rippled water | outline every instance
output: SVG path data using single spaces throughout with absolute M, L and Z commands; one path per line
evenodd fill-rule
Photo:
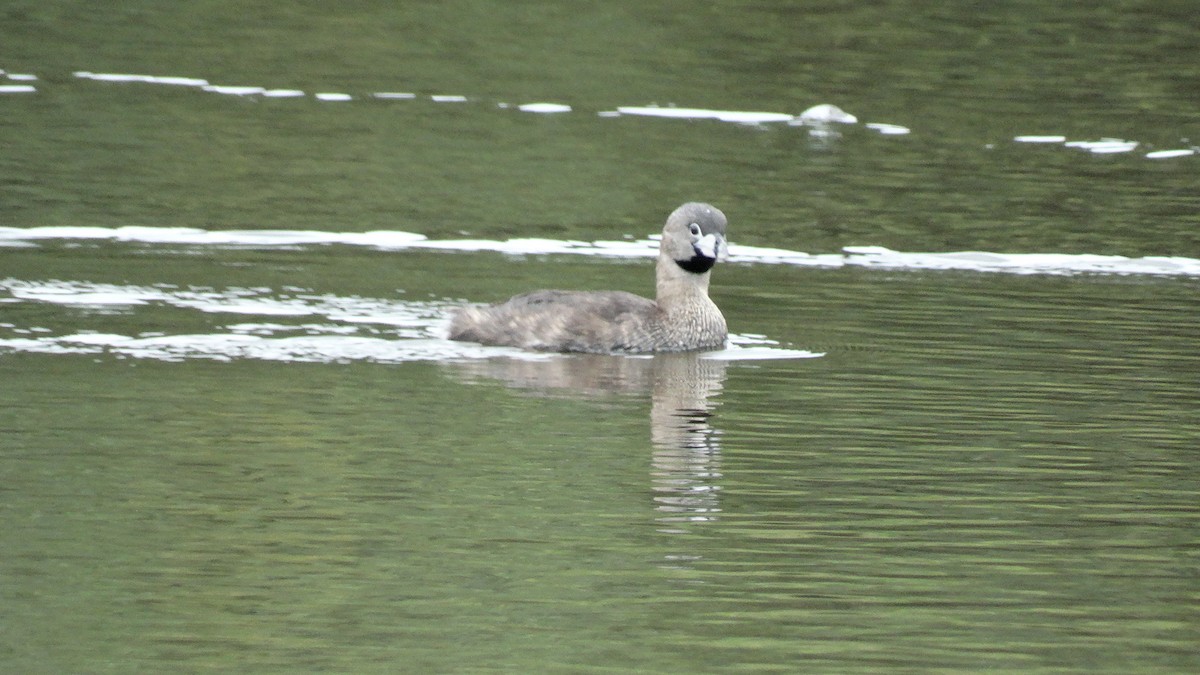
M 101 11 L 55 2 L 5 8 L 0 97 L 0 667 L 11 672 L 249 671 L 256 672 L 928 672 L 1196 672 L 1200 642 L 1197 299 L 1200 271 L 1195 11 L 1187 3 L 909 7 L 722 2 L 551 6 L 458 1 L 399 7 L 124 3 Z M 650 291 L 661 218 L 689 199 L 711 200 L 730 216 L 731 259 L 715 268 L 712 291 L 734 334 L 725 351 L 644 357 L 544 355 L 444 340 L 450 310 L 540 287 Z
M 1196 492 L 1196 281 L 1189 275 L 1039 275 L 742 262 L 718 267 L 714 292 L 738 334 L 724 353 L 637 358 L 540 355 L 448 342 L 440 334 L 455 291 L 484 255 L 322 244 L 264 245 L 252 247 L 53 239 L 0 255 L 19 274 L 2 283 L 6 510 L 8 607 L 25 617 L 6 653 L 13 664 L 33 664 L 33 654 L 54 653 L 53 664 L 102 670 L 179 660 L 199 668 L 233 663 L 254 669 L 418 669 L 633 668 L 674 671 L 712 666 L 857 670 L 931 664 L 948 668 L 1185 669 L 1193 659 Z M 584 273 L 609 288 L 650 270 L 640 250 L 626 258 L 558 253 L 498 260 L 492 269 Z M 384 276 L 408 290 L 384 295 L 370 281 Z M 229 286 L 200 286 L 216 269 Z

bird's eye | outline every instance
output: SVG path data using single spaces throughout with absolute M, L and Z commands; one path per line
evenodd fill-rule
M 700 226 L 696 223 L 692 223 L 689 228 L 690 232 L 694 236 L 699 237 L 702 231 Z

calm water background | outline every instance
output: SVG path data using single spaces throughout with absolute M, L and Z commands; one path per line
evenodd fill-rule
M 681 201 L 704 198 L 728 212 L 733 243 L 834 255 L 846 246 L 1200 258 L 1200 156 L 1148 159 L 1148 151 L 1192 148 L 1200 131 L 1200 18 L 1191 2 L 1108 2 L 1077 8 L 1018 1 L 915 9 L 908 3 L 293 3 L 212 2 L 6 3 L 0 10 L 0 67 L 37 91 L 0 95 L 0 227 L 152 227 L 279 230 L 270 246 L 221 246 L 62 237 L 0 246 L 0 666 L 12 672 L 248 671 L 252 672 L 907 671 L 1195 672 L 1200 669 L 1199 277 L 1191 275 L 1039 275 L 738 263 L 718 267 L 712 291 L 735 333 L 825 355 L 811 359 L 560 358 L 544 361 L 452 351 L 435 338 L 447 308 L 540 287 L 651 289 L 650 263 L 642 258 L 429 251 L 277 243 L 296 231 L 407 231 L 438 239 L 642 239 Z M 828 138 L 799 127 L 600 115 L 618 107 L 651 105 L 795 113 L 821 102 L 912 132 L 892 137 L 855 124 Z M 194 87 L 86 80 L 77 71 L 199 78 L 218 84 L 305 90 L 304 98 L 221 95 Z M 1023 134 L 1138 141 L 1135 151 L 1111 154 L 1012 140 Z M 538 100 L 572 105 L 572 112 L 538 116 L 514 108 Z M 373 92 L 413 92 L 415 99 L 381 100 Z M 218 345 L 258 335 L 254 350 Z M 350 101 L 318 101 L 315 92 L 350 94 Z

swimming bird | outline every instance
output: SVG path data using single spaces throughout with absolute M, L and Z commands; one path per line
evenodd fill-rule
M 708 294 L 711 270 L 718 259 L 726 254 L 726 216 L 710 204 L 691 202 L 678 207 L 667 219 L 662 234 L 656 268 L 656 300 L 621 291 L 583 291 L 541 290 L 519 295 L 501 303 L 484 306 L 468 306 L 458 311 L 451 321 L 449 338 L 455 340 L 516 347 L 541 351 L 602 353 L 615 352 L 631 353 L 674 352 L 719 349 L 725 345 L 728 333 L 725 319 Z

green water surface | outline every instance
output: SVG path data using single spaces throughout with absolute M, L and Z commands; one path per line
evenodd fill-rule
M 0 353 L 0 671 L 13 672 L 1194 672 L 1200 669 L 1199 282 L 1194 277 L 1021 275 L 725 263 L 714 271 L 712 294 L 736 334 L 761 336 L 821 358 L 724 362 L 688 357 L 296 363 L 243 359 L 139 359 L 117 354 Z M 36 93 L 0 95 L 0 225 L 415 232 L 437 238 L 593 240 L 648 236 L 680 201 L 707 199 L 729 214 L 732 242 L 820 253 L 869 244 L 905 251 L 980 251 L 1200 257 L 1197 157 L 1149 160 L 1146 151 L 1191 147 L 1200 132 L 1200 16 L 1189 2 L 1105 2 L 1071 8 L 1027 1 L 988 4 L 669 2 L 228 3 L 9 2 L 0 8 L 0 69 L 37 75 Z M 492 301 L 537 287 L 653 291 L 648 260 L 307 246 L 255 249 L 66 240 L 0 248 L 0 280 L 241 289 L 441 302 Z M 103 308 L 0 297 L 0 337 L 81 332 L 183 335 L 218 333 L 236 322 L 297 320 L 149 304 Z M 600 116 L 616 107 L 650 105 L 789 112 L 833 102 L 865 121 L 906 125 L 913 133 L 892 137 L 855 125 L 823 139 L 800 127 Z M 304 99 L 221 96 L 190 87 L 87 81 L 74 71 L 208 78 L 211 83 L 304 89 Z M 1138 140 L 1137 152 L 1109 155 L 1011 140 L 1024 133 Z M 539 100 L 571 104 L 571 113 L 535 116 L 510 107 Z M 349 92 L 351 102 L 316 101 L 313 92 Z M 374 100 L 381 91 L 414 92 L 415 100 Z M 434 103 L 432 94 L 466 95 L 463 103 Z

